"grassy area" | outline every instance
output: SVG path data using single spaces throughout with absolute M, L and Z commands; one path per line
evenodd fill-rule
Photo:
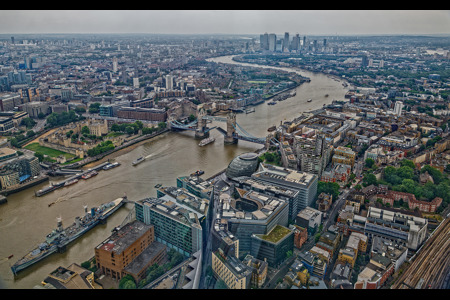
M 248 83 L 261 84 L 265 84 L 269 81 L 258 81 L 252 80 L 254 81 L 247 81 Z
M 116 137 L 121 135 L 125 135 L 125 133 L 121 132 L 113 132 L 113 131 L 109 133 L 104 137 L 107 138 L 112 137 Z
M 39 143 L 32 143 L 28 145 L 23 148 L 36 152 L 39 152 L 50 157 L 55 158 L 61 155 L 65 156 L 68 159 L 75 157 L 75 155 L 58 150 L 43 146 L 39 145 Z
M 286 228 L 279 225 L 277 225 L 266 235 L 261 235 L 261 238 L 264 240 L 274 243 L 276 243 L 284 237 L 289 233 L 290 233 L 290 230 Z

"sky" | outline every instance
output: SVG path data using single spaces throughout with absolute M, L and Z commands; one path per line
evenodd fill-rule
M 286 33 L 304 35 L 348 35 L 393 34 L 450 34 L 450 10 L 1 10 L 0 15 L 0 34 L 61 33 L 138 33 L 171 34 L 248 34 L 276 33 L 281 34 Z

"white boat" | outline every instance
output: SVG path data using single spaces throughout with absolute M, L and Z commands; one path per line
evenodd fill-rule
M 131 165 L 136 165 L 144 161 L 145 159 L 145 157 L 140 157 L 131 163 L 133 164 Z
M 199 146 L 204 146 L 215 141 L 215 138 L 211 137 L 204 139 L 200 141 Z

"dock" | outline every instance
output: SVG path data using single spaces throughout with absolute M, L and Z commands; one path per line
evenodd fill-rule
M 110 162 L 105 162 L 85 171 L 80 172 L 82 173 L 77 173 L 70 177 L 59 182 L 54 184 L 46 189 L 46 188 L 43 189 L 34 193 L 38 197 L 42 196 L 50 192 L 60 188 L 64 187 L 66 182 L 76 179 L 81 179 L 83 175 L 87 174 L 93 171 L 98 171 L 102 170 L 105 166 L 110 164 Z M 53 186 L 55 188 L 49 188 Z

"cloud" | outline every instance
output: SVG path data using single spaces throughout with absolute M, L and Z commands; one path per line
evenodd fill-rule
M 43 10 L 24 11 L 0 10 L 0 33 L 182 33 L 239 33 L 258 34 L 266 32 L 281 33 L 322 34 L 403 34 L 450 33 L 450 11 L 435 11 L 427 10 L 423 11 L 369 10 L 364 11 L 354 10 L 321 10 L 317 11 L 309 10 L 172 10 L 55 10 L 47 11 Z

